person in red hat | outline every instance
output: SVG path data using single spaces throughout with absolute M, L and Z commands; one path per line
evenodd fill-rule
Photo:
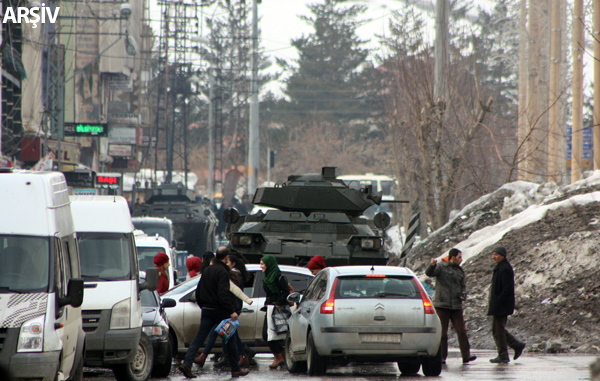
M 169 276 L 168 269 L 170 265 L 169 258 L 166 253 L 160 251 L 154 258 L 154 263 L 159 271 L 159 276 L 157 292 L 161 295 L 168 291 L 169 287 Z
M 200 274 L 200 270 L 202 266 L 202 262 L 201 258 L 194 256 L 190 256 L 186 261 L 186 266 L 188 270 L 189 277 L 192 278 Z
M 315 275 L 319 272 L 326 267 L 325 259 L 324 257 L 320 255 L 316 255 L 309 261 L 307 266 L 313 275 Z

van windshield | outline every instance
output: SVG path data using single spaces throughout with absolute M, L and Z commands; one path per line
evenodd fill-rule
M 49 287 L 50 259 L 50 249 L 49 238 L 45 237 L 22 236 L 12 235 L 0 235 L 0 293 L 21 292 L 48 292 Z
M 131 234 L 111 233 L 83 232 L 81 233 L 77 232 L 80 256 L 82 277 L 87 280 L 90 279 L 112 281 L 134 279 L 132 268 L 133 248 L 131 242 Z

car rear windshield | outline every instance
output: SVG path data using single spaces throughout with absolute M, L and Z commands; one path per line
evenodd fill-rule
M 413 278 L 409 276 L 384 276 L 377 275 L 373 276 L 352 276 L 338 277 L 338 280 L 335 295 L 336 299 L 382 298 L 420 299 L 421 295 Z

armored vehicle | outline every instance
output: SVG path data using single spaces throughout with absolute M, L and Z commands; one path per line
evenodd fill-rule
M 200 256 L 207 250 L 215 251 L 215 233 L 218 221 L 209 203 L 202 201 L 195 201 L 191 192 L 185 188 L 182 183 L 166 183 L 154 188 L 147 189 L 144 203 L 136 206 L 133 216 L 166 217 L 172 221 L 178 249 L 186 250 L 191 254 Z
M 306 264 L 315 254 L 324 256 L 328 265 L 365 264 L 386 264 L 388 257 L 383 247 L 383 234 L 390 221 L 388 214 L 380 213 L 371 220 L 362 215 L 366 209 L 382 202 L 381 193 L 372 193 L 371 185 L 358 189 L 351 189 L 340 179 L 336 178 L 334 167 L 322 167 L 322 174 L 291 175 L 285 183 L 271 187 L 259 188 L 254 196 L 253 204 L 271 208 L 254 214 L 240 216 L 236 209 L 230 208 L 225 211 L 224 218 L 228 224 L 226 232 L 231 247 L 243 254 L 252 263 L 257 263 L 264 254 L 273 254 L 279 263 L 297 265 Z

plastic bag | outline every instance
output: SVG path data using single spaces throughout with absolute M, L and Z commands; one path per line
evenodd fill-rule
M 274 330 L 277 334 L 287 333 L 289 328 L 287 321 L 291 315 L 291 311 L 289 306 L 285 305 L 278 308 L 274 308 L 272 315 Z
M 272 316 L 274 309 L 275 309 L 273 305 L 268 305 L 267 308 L 267 313 L 265 321 L 267 325 L 267 341 L 272 341 L 283 340 L 286 338 L 287 332 L 279 334 L 275 331 L 275 327 L 274 322 Z
M 229 318 L 222 320 L 219 324 L 215 329 L 215 331 L 223 340 L 226 344 L 229 339 L 235 332 L 239 324 L 239 320 L 234 320 Z

